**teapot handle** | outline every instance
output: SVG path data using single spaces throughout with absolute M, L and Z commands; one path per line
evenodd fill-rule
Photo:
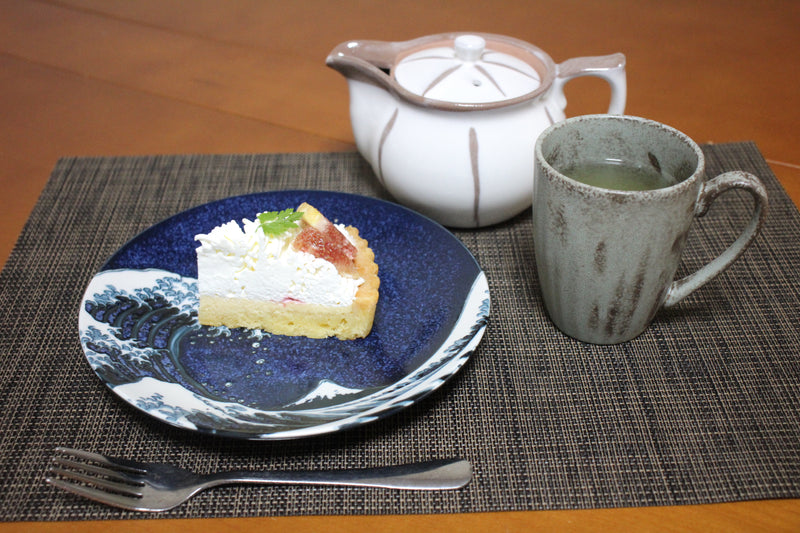
M 625 109 L 627 92 L 627 87 L 625 67 L 626 59 L 622 53 L 616 53 L 610 55 L 572 58 L 557 65 L 557 75 L 554 81 L 554 88 L 556 95 L 565 107 L 566 101 L 563 90 L 565 84 L 569 81 L 578 77 L 587 76 L 593 76 L 601 78 L 608 82 L 611 88 L 611 98 L 607 114 L 623 114 Z

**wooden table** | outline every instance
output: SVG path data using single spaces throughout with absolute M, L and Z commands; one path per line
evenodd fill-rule
M 208 153 L 346 151 L 355 149 L 349 124 L 347 87 L 341 76 L 323 65 L 332 46 L 350 39 L 402 40 L 443 31 L 482 31 L 509 35 L 540 45 L 558 63 L 572 57 L 622 52 L 628 57 L 628 113 L 669 123 L 701 143 L 754 140 L 795 203 L 800 205 L 800 97 L 800 75 L 792 57 L 800 47 L 800 3 L 790 0 L 637 2 L 632 0 L 472 1 L 375 1 L 153 0 L 75 0 L 41 1 L 0 0 L 0 103 L 2 154 L 0 165 L 0 261 L 5 262 L 58 157 L 68 155 L 136 155 L 156 153 Z M 306 517 L 198 520 L 136 520 L 113 523 L 115 531 L 169 531 L 205 529 L 217 531 L 293 531 L 522 530 L 541 528 L 564 530 L 800 530 L 800 499 L 692 506 L 578 511 L 546 511 L 424 516 Z M 568 116 L 605 110 L 609 91 L 600 80 L 584 78 L 568 84 Z M 98 522 L 62 523 L 0 523 L 0 531 L 102 531 L 111 524 Z

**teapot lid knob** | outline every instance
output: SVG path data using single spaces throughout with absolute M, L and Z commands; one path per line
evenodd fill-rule
M 458 59 L 471 62 L 479 60 L 486 46 L 486 42 L 484 38 L 474 35 L 459 35 L 454 41 L 455 54 Z

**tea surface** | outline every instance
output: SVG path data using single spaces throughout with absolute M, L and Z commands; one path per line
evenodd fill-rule
M 660 172 L 652 166 L 644 167 L 618 160 L 607 159 L 609 160 L 581 162 L 564 169 L 559 169 L 563 174 L 575 180 L 592 186 L 615 190 L 632 191 L 650 190 L 668 187 L 676 183 L 675 178 L 668 174 Z

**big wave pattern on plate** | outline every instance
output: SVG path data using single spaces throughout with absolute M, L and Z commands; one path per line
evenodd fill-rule
M 275 372 L 268 369 L 261 378 L 249 373 L 243 375 L 253 389 L 250 399 L 238 398 L 231 377 L 201 383 L 191 367 L 194 359 L 208 357 L 208 347 L 230 359 L 251 358 L 257 367 L 272 368 L 259 349 L 281 339 L 256 330 L 201 326 L 197 321 L 196 280 L 160 270 L 112 270 L 97 274 L 87 290 L 79 321 L 81 339 L 87 359 L 98 376 L 121 397 L 137 408 L 165 422 L 180 427 L 225 435 L 250 438 L 289 438 L 323 433 L 357 425 L 388 415 L 428 394 L 461 368 L 479 341 L 485 327 L 489 311 L 488 285 L 482 273 L 476 280 L 461 317 L 441 348 L 411 373 L 391 383 L 355 388 L 343 385 L 325 377 L 319 377 L 296 398 L 277 397 L 264 385 Z M 260 407 L 259 396 L 263 404 L 286 402 L 271 409 Z M 362 378 L 369 380 L 383 378 L 373 374 Z M 284 374 L 277 379 L 291 378 L 291 374 Z M 234 363 L 228 369 L 240 368 Z

